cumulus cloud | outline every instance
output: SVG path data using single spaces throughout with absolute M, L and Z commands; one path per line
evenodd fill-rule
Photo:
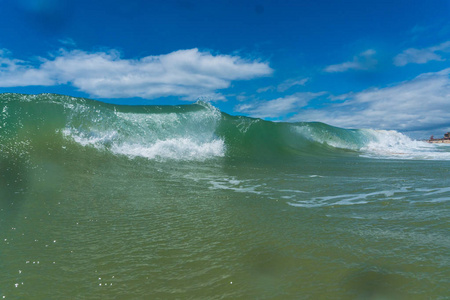
M 354 56 L 352 61 L 327 66 L 323 71 L 331 73 L 344 72 L 350 70 L 368 70 L 374 67 L 378 62 L 373 56 L 376 54 L 376 51 L 372 49 L 369 49 L 356 56 Z
M 306 109 L 292 117 L 289 121 L 319 121 L 345 128 L 360 128 L 391 129 L 403 131 L 415 131 L 436 128 L 448 128 L 450 124 L 450 85 L 450 68 L 439 72 L 429 73 L 424 73 L 412 80 L 403 82 L 389 87 L 377 89 L 370 89 L 357 93 L 351 93 L 334 98 L 342 100 L 331 102 L 321 109 Z
M 448 41 L 435 46 L 421 49 L 411 48 L 405 50 L 401 53 L 394 57 L 394 65 L 399 66 L 404 66 L 410 63 L 424 64 L 430 61 L 441 61 L 445 60 L 440 53 L 444 52 L 450 52 L 450 41 Z
M 10 87 L 30 85 L 43 85 L 45 86 L 53 84 L 53 80 L 45 73 L 33 68 L 29 63 L 22 60 L 11 58 L 11 53 L 5 49 L 0 49 L 0 87 Z
M 202 52 L 196 49 L 174 51 L 168 54 L 144 57 L 139 59 L 122 59 L 118 51 L 96 52 L 91 53 L 79 50 L 66 51 L 62 50 L 51 59 L 42 59 L 37 66 L 29 62 L 9 58 L 5 51 L 0 53 L 0 87 L 40 85 L 48 86 L 62 84 L 69 84 L 92 96 L 102 98 L 116 98 L 139 97 L 147 99 L 169 96 L 178 96 L 186 100 L 194 100 L 199 97 L 211 97 L 214 101 L 224 97 L 215 91 L 228 88 L 233 80 L 247 80 L 262 76 L 268 76 L 273 72 L 268 63 L 246 60 L 238 56 L 222 55 L 214 55 L 209 52 Z
M 305 93 L 295 93 L 295 94 L 267 101 L 260 101 L 251 103 L 241 104 L 235 107 L 235 111 L 242 113 L 248 114 L 249 116 L 261 118 L 281 118 L 289 114 L 294 113 L 307 105 L 310 100 L 324 94 L 323 92 L 319 93 L 303 92 Z

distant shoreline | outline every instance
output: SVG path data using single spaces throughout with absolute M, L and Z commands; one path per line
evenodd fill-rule
M 450 139 L 435 139 L 431 140 L 427 140 L 428 143 L 443 143 L 450 144 Z
M 450 144 L 450 132 L 446 132 L 448 133 L 445 133 L 443 138 L 434 139 L 434 138 L 433 134 L 427 142 L 430 143 L 446 143 Z

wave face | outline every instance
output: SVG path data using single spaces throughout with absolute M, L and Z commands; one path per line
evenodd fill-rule
M 191 105 L 173 106 L 128 106 L 107 104 L 88 99 L 50 94 L 32 95 L 10 94 L 1 94 L 0 99 L 0 120 L 2 153 L 22 151 L 45 144 L 65 148 L 82 147 L 113 154 L 131 157 L 142 157 L 154 160 L 201 160 L 226 157 L 263 158 L 275 158 L 341 155 L 355 155 L 373 158 L 417 159 L 450 160 L 449 148 L 412 140 L 396 131 L 352 130 L 334 127 L 321 123 L 279 123 L 239 116 L 231 116 L 206 103 L 200 102 Z

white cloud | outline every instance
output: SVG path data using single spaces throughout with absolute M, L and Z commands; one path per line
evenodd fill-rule
M 376 53 L 376 51 L 372 49 L 369 49 L 356 56 L 354 56 L 352 61 L 345 62 L 340 64 L 330 65 L 323 70 L 330 73 L 343 72 L 350 70 L 368 70 L 374 67 L 378 62 L 373 57 Z
M 210 97 L 214 100 L 223 99 L 222 95 L 216 93 L 217 90 L 224 89 L 230 86 L 232 80 L 247 80 L 257 77 L 270 75 L 273 71 L 267 63 L 245 60 L 238 56 L 222 55 L 213 55 L 208 52 L 202 52 L 196 49 L 174 51 L 168 54 L 156 56 L 149 56 L 138 59 L 122 59 L 117 51 L 99 52 L 91 53 L 79 50 L 68 51 L 62 50 L 52 59 L 42 59 L 40 65 L 34 66 L 29 62 L 8 58 L 3 50 L 0 54 L 0 86 L 5 87 L 39 85 L 47 86 L 61 84 L 70 84 L 82 91 L 99 98 L 115 98 L 138 97 L 149 99 L 167 96 L 179 96 L 187 100 L 194 100 L 199 97 Z
M 301 79 L 289 79 L 278 85 L 277 90 L 277 91 L 282 92 L 284 92 L 294 86 L 299 86 L 297 85 L 304 86 L 309 79 L 310 78 L 303 78 Z
M 249 116 L 261 118 L 280 118 L 288 114 L 293 113 L 297 111 L 303 107 L 307 105 L 310 100 L 324 94 L 325 93 L 315 93 L 306 92 L 302 93 L 295 93 L 295 94 L 267 101 L 262 101 L 244 104 L 239 105 L 235 107 L 235 111 L 248 114 Z
M 304 86 L 309 80 L 309 78 L 304 78 L 300 79 L 290 79 L 286 80 L 277 86 L 273 86 L 273 85 L 257 89 L 256 93 L 262 93 L 264 92 L 277 90 L 279 92 L 284 92 L 292 87 L 297 86 Z
M 273 86 L 269 86 L 265 87 L 257 89 L 256 93 L 257 92 L 258 93 L 268 92 L 266 91 L 271 91 L 275 90 L 275 87 Z
M 9 87 L 29 85 L 51 85 L 53 81 L 47 75 L 40 71 L 35 69 L 26 62 L 18 59 L 10 58 L 11 54 L 8 50 L 4 49 L 0 49 L 0 86 L 5 87 Z
M 403 131 L 410 131 L 441 127 L 450 125 L 450 68 L 434 73 L 425 73 L 412 80 L 403 82 L 393 86 L 379 89 L 371 89 L 356 93 L 350 93 L 341 98 L 342 102 L 332 102 L 320 109 L 310 109 L 304 110 L 290 119 L 290 121 L 321 121 L 336 126 L 347 128 L 360 128 L 391 129 Z
M 433 60 L 437 61 L 441 61 L 445 60 L 438 52 L 450 52 L 450 41 L 448 41 L 435 46 L 421 49 L 411 48 L 405 50 L 401 53 L 394 57 L 394 65 L 399 66 L 403 66 L 410 63 L 423 64 Z
M 76 43 L 73 39 L 69 38 L 64 38 L 66 39 L 62 39 L 58 40 L 60 43 L 69 47 L 75 47 L 76 45 Z

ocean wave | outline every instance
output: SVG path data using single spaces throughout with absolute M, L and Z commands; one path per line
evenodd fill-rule
M 198 102 L 194 104 L 174 106 L 129 106 L 108 104 L 92 100 L 52 94 L 31 95 L 9 94 L 1 94 L 0 99 L 2 138 L 3 145 L 32 140 L 61 136 L 67 141 L 86 147 L 90 147 L 113 154 L 152 159 L 195 160 L 203 160 L 211 158 L 238 157 L 257 159 L 280 159 L 351 155 L 369 158 L 386 159 L 450 160 L 450 148 L 413 140 L 401 133 L 394 131 L 363 129 L 344 129 L 317 122 L 305 123 L 295 123 L 273 122 L 240 116 L 232 116 L 222 112 L 208 103 Z

